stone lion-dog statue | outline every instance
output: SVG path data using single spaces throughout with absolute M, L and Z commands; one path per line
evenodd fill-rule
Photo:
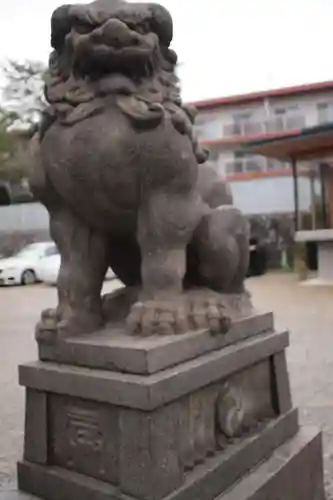
M 234 207 L 228 186 L 214 171 L 208 161 L 208 152 L 195 140 L 193 126 L 197 110 L 182 103 L 176 73 L 177 55 L 170 47 L 173 36 L 172 17 L 163 6 L 147 3 L 127 3 L 121 0 L 98 0 L 88 5 L 66 5 L 57 9 L 52 16 L 51 52 L 45 92 L 48 105 L 31 145 L 35 163 L 30 182 L 32 192 L 47 208 L 50 218 L 50 232 L 59 249 L 61 261 L 58 283 L 58 304 L 56 310 L 45 310 L 37 327 L 37 335 L 50 334 L 63 337 L 94 332 L 123 311 L 127 332 L 138 335 L 170 335 L 206 328 L 216 333 L 228 331 L 230 324 L 228 304 L 240 297 L 250 300 L 244 288 L 249 256 L 247 222 L 239 210 Z M 126 287 L 104 299 L 100 292 L 109 266 Z

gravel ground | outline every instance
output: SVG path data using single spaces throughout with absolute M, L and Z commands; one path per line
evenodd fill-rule
M 259 310 L 274 310 L 277 329 L 288 328 L 291 333 L 291 345 L 288 352 L 288 361 L 294 404 L 300 407 L 301 423 L 318 425 L 324 432 L 325 472 L 328 499 L 333 499 L 333 379 L 331 375 L 333 371 L 333 287 L 310 287 L 300 286 L 293 275 L 273 273 L 259 278 L 251 278 L 248 282 L 248 287 L 252 293 L 254 302 Z M 33 332 L 40 310 L 55 305 L 56 294 L 54 289 L 41 286 L 28 288 L 0 288 L 0 306 L 1 314 L 0 337 L 0 420 L 1 424 L 0 443 L 0 500 L 29 500 L 26 496 L 17 495 L 11 482 L 15 476 L 15 462 L 21 456 L 24 418 L 24 394 L 17 382 L 17 364 L 37 358 Z M 118 284 L 114 282 L 106 283 L 107 291 Z

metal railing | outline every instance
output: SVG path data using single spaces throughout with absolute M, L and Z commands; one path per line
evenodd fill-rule
M 251 120 L 237 121 L 227 124 L 220 124 L 215 120 L 214 127 L 212 122 L 208 122 L 205 124 L 199 124 L 194 127 L 195 135 L 197 139 L 203 141 L 219 139 L 226 137 L 233 137 L 252 136 L 270 133 L 275 133 L 282 132 L 304 128 L 306 125 L 306 120 L 305 115 L 298 113 L 290 114 L 278 116 L 273 116 L 263 120 Z
M 222 134 L 224 137 L 257 135 L 269 133 L 288 131 L 302 128 L 306 126 L 306 120 L 304 115 L 300 114 L 289 114 L 291 115 L 275 116 L 259 121 L 246 121 L 233 123 L 225 125 L 224 124 Z
M 290 168 L 290 164 L 286 162 L 282 162 L 277 160 L 258 157 L 259 158 L 253 158 L 232 159 L 232 160 L 223 162 L 219 167 L 224 171 L 226 175 L 232 175 L 246 173 L 252 173 L 269 172 L 283 170 Z

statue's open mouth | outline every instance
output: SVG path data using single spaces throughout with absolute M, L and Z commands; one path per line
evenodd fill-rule
M 109 71 L 121 70 L 125 71 L 131 67 L 135 68 L 139 68 L 152 59 L 154 52 L 158 46 L 158 36 L 152 32 L 142 33 L 130 28 L 126 23 L 116 18 L 110 19 L 101 26 L 95 28 L 89 33 L 80 33 L 73 28 L 69 36 L 72 45 L 75 64 L 84 71 L 98 70 Z
M 51 26 L 52 30 L 51 43 L 58 55 L 66 54 L 67 61 L 65 65 L 69 63 L 79 72 L 92 75 L 98 73 L 121 72 L 141 72 L 149 62 L 153 62 L 154 57 L 159 47 L 166 51 L 171 43 L 173 32 L 172 18 L 167 10 L 160 5 L 147 3 L 127 3 L 123 0 L 96 0 L 90 4 L 65 5 L 57 9 L 52 16 Z

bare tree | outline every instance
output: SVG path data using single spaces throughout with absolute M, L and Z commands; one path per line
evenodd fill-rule
M 0 68 L 4 82 L 1 89 L 2 99 L 2 107 L 0 107 L 0 180 L 14 184 L 19 183 L 27 177 L 31 164 L 31 160 L 27 151 L 27 143 L 39 120 L 41 113 L 46 105 L 44 99 L 43 90 L 45 70 L 45 65 L 37 61 L 27 61 L 23 62 L 9 61 Z
M 46 106 L 43 93 L 44 77 L 46 69 L 45 65 L 38 61 L 31 61 L 19 62 L 11 60 L 1 67 L 3 77 L 5 82 L 2 89 L 3 112 L 13 125 L 29 127 L 34 126 L 39 120 L 40 114 Z

